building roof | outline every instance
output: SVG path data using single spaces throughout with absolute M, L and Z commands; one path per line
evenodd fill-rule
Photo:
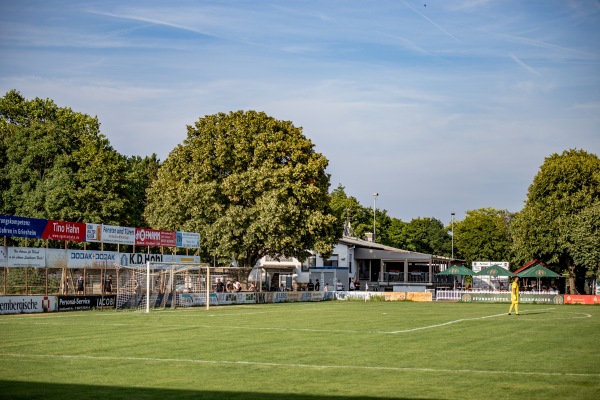
M 348 245 L 352 245 L 363 249 L 376 250 L 384 251 L 390 253 L 402 254 L 406 256 L 406 258 L 417 259 L 430 259 L 434 258 L 438 260 L 453 260 L 448 257 L 440 256 L 400 249 L 378 243 L 349 236 L 344 236 L 337 242 Z
M 538 264 L 542 265 L 542 266 L 546 267 L 548 266 L 544 263 L 536 259 L 535 259 L 516 270 L 514 273 L 517 274 L 529 268 Z

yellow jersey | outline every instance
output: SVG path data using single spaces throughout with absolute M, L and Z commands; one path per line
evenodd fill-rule
M 517 281 L 513 281 L 511 288 L 511 300 L 514 301 L 518 301 L 519 299 L 519 285 Z

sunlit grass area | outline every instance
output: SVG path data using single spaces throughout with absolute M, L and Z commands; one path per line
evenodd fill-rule
M 45 398 L 50 399 L 140 398 L 301 399 L 413 399 L 559 398 L 596 399 L 600 390 L 600 353 L 597 349 L 600 326 L 600 307 L 565 305 L 521 305 L 521 316 L 507 316 L 507 304 L 490 304 L 331 301 L 327 302 L 252 305 L 158 311 L 151 313 L 102 311 L 1 316 L 2 346 L 0 353 L 0 392 L 3 399 Z

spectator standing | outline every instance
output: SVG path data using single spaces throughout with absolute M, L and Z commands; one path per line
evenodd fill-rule
M 307 285 L 307 290 L 310 291 L 314 291 L 315 287 L 314 286 L 314 282 L 313 284 L 312 279 L 309 279 L 309 281 Z
M 224 292 L 225 288 L 225 286 L 221 279 L 218 279 L 217 282 L 216 287 L 216 291 L 217 293 L 221 293 Z
M 109 276 L 105 278 L 104 286 L 104 290 L 105 294 L 111 294 L 112 292 L 112 277 L 111 275 L 107 275 Z
M 316 282 L 314 288 L 315 291 L 320 291 L 320 284 L 319 279 L 316 279 Z
M 77 294 L 79 294 L 83 295 L 84 293 L 84 279 L 82 274 L 80 274 L 76 282 L 77 292 Z

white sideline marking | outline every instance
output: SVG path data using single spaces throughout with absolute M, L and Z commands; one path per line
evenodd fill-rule
M 246 365 L 298 368 L 325 369 L 348 369 L 371 370 L 394 371 L 408 371 L 442 373 L 464 373 L 526 375 L 551 376 L 596 377 L 600 378 L 600 374 L 588 373 L 548 372 L 524 371 L 507 371 L 456 369 L 424 368 L 414 367 L 396 367 L 374 366 L 340 365 L 322 365 L 273 363 L 267 362 L 239 361 L 185 359 L 165 358 L 133 357 L 90 356 L 82 355 L 39 354 L 38 354 L 0 353 L 0 357 L 33 358 L 53 358 L 83 360 L 95 360 L 120 361 L 186 363 L 207 364 Z

